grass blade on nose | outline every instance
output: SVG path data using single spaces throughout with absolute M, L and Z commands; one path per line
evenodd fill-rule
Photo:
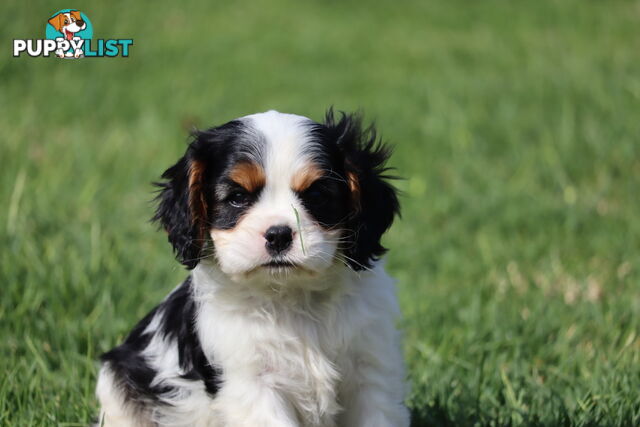
M 295 208 L 292 203 L 292 205 L 291 205 L 295 214 L 297 225 L 298 233 L 300 237 L 300 239 L 303 255 L 307 256 L 306 255 L 306 253 L 302 235 L 300 219 L 299 214 L 296 208 Z

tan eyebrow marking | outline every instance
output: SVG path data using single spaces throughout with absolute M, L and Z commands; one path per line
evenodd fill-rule
M 255 162 L 243 161 L 234 166 L 229 174 L 229 178 L 249 192 L 253 192 L 263 187 L 266 182 L 266 177 L 263 168 Z
M 323 176 L 322 170 L 314 164 L 308 164 L 296 172 L 293 176 L 291 182 L 291 187 L 294 191 L 298 192 L 302 192 L 308 188 L 317 180 Z

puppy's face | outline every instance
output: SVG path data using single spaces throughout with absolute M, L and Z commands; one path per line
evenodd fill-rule
M 86 23 L 82 19 L 79 11 L 70 11 L 66 13 L 61 13 L 56 15 L 47 21 L 56 29 L 56 30 L 62 32 L 66 39 L 72 39 L 74 34 L 86 28 Z
M 213 257 L 223 272 L 236 280 L 261 279 L 278 282 L 307 275 L 318 275 L 337 262 L 359 270 L 369 266 L 371 261 L 384 252 L 380 242 L 381 235 L 390 225 L 398 207 L 394 190 L 382 178 L 387 152 L 376 141 L 373 131 L 362 131 L 357 117 L 345 115 L 337 123 L 330 112 L 323 125 L 306 118 L 273 111 L 241 118 L 219 127 L 196 133 L 184 157 L 162 176 L 168 181 L 161 184 L 160 202 L 155 218 L 163 224 L 180 261 L 192 269 L 203 257 Z

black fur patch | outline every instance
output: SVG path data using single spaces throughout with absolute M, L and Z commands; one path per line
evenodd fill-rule
M 148 363 L 142 353 L 149 343 L 154 334 L 162 334 L 167 340 L 176 340 L 179 356 L 179 363 L 184 373 L 181 378 L 196 381 L 202 381 L 208 393 L 214 397 L 220 386 L 220 373 L 204 355 L 195 327 L 196 306 L 191 293 L 191 278 L 189 278 L 165 300 L 140 321 L 121 345 L 102 355 L 101 360 L 113 371 L 116 383 L 123 391 L 128 402 L 140 404 L 151 402 L 162 403 L 162 395 L 172 391 L 171 387 L 152 385 L 153 378 L 158 374 Z M 162 317 L 157 330 L 144 332 L 157 313 Z
M 156 307 L 136 325 L 127 338 L 124 343 L 101 356 L 101 361 L 109 366 L 114 375 L 116 383 L 124 393 L 126 401 L 135 404 L 143 404 L 149 401 L 157 401 L 160 395 L 171 390 L 165 387 L 151 386 L 151 384 L 157 372 L 149 366 L 141 353 L 148 345 L 153 335 L 142 333 L 150 322 L 158 308 Z
M 219 388 L 219 373 L 210 363 L 205 356 L 195 329 L 196 311 L 196 306 L 192 296 L 191 281 L 190 277 L 162 303 L 162 319 L 159 330 L 166 338 L 177 340 L 180 367 L 186 372 L 181 376 L 186 379 L 203 381 L 209 394 L 215 395 Z
M 298 194 L 306 210 L 319 224 L 325 228 L 332 228 L 341 224 L 347 219 L 348 212 L 347 208 L 349 199 L 349 192 L 344 180 L 338 176 L 333 168 L 332 172 L 332 176 L 326 176 L 317 180 L 309 187 L 304 191 Z
M 343 182 L 347 183 L 349 174 L 355 176 L 358 186 L 357 203 L 352 205 L 343 225 L 347 230 L 346 241 L 341 248 L 352 268 L 358 270 L 371 267 L 372 263 L 386 252 L 380 241 L 383 234 L 391 225 L 395 216 L 399 215 L 400 209 L 396 191 L 388 181 L 396 177 L 387 174 L 389 169 L 385 164 L 391 153 L 390 148 L 379 140 L 373 125 L 363 129 L 361 115 L 341 113 L 339 120 L 335 118 L 333 110 L 329 109 L 326 115 L 324 124 L 314 126 L 313 131 L 321 142 L 331 168 Z
M 210 222 L 213 228 L 220 230 L 226 230 L 234 228 L 242 217 L 257 200 L 262 190 L 262 187 L 252 192 L 248 192 L 242 187 L 223 176 L 216 184 L 216 192 L 219 202 L 215 204 L 211 213 Z M 234 205 L 230 199 L 238 192 L 244 195 L 245 203 L 241 205 Z

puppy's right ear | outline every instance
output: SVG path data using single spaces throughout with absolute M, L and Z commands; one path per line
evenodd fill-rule
M 63 14 L 58 14 L 48 20 L 49 24 L 50 24 L 57 30 L 55 31 L 60 31 L 63 25 L 62 22 L 63 18 Z
M 241 132 L 242 122 L 233 120 L 224 125 L 192 133 L 192 140 L 184 156 L 175 164 L 162 174 L 162 181 L 154 184 L 160 189 L 156 200 L 158 204 L 153 220 L 159 223 L 168 233 L 168 240 L 172 245 L 177 259 L 189 269 L 193 269 L 204 255 L 204 249 L 209 239 L 209 230 L 213 221 L 215 196 L 209 187 L 215 178 L 225 167 L 229 152 L 228 148 L 233 145 L 233 140 Z
M 205 162 L 196 158 L 194 150 L 194 144 L 192 144 L 185 155 L 174 165 L 161 174 L 164 181 L 155 183 L 160 189 L 157 197 L 158 205 L 153 220 L 159 222 L 168 234 L 168 240 L 172 245 L 177 259 L 189 269 L 193 269 L 198 263 L 207 237 L 208 208 L 204 190 L 205 175 L 206 173 Z

